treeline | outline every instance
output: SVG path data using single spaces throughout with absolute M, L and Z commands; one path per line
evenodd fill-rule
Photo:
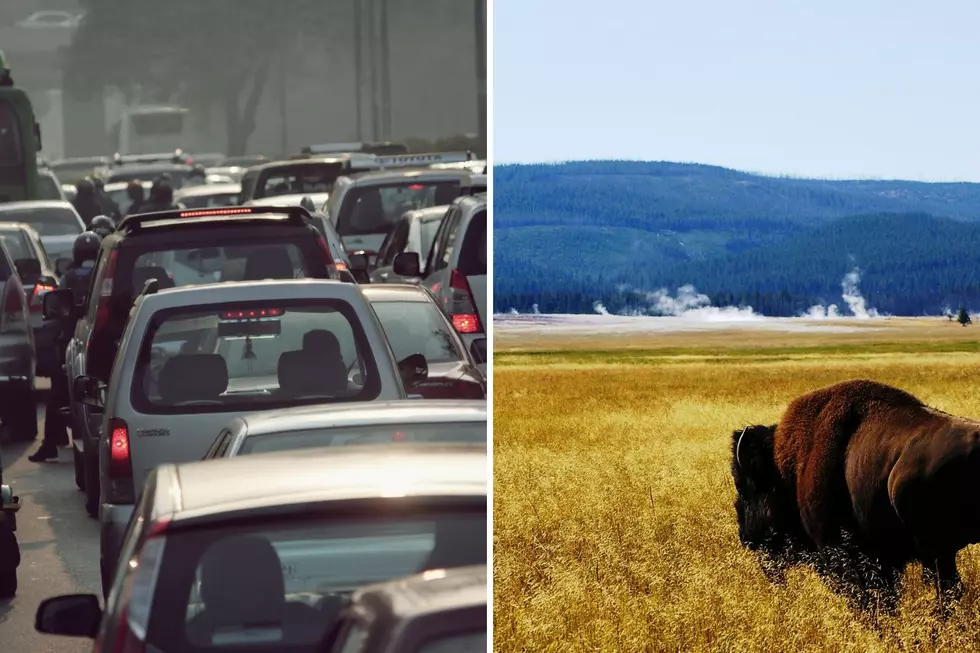
M 641 311 L 651 303 L 646 293 L 666 288 L 673 297 L 681 285 L 689 284 L 710 297 L 713 306 L 748 306 L 768 316 L 796 316 L 815 304 L 837 304 L 841 312 L 847 312 L 841 281 L 855 267 L 860 269 L 859 291 L 869 306 L 885 313 L 900 315 L 935 314 L 964 305 L 972 310 L 980 309 L 980 225 L 918 213 L 850 216 L 798 234 L 780 243 L 698 261 L 657 258 L 611 274 L 568 254 L 559 274 L 539 261 L 515 271 L 499 265 L 495 250 L 494 311 L 529 311 L 535 302 L 541 312 L 590 313 L 598 300 L 611 312 Z

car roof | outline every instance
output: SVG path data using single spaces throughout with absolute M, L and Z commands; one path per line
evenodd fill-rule
M 398 619 L 408 619 L 430 613 L 482 605 L 487 603 L 487 568 L 484 564 L 446 569 L 434 570 L 386 582 L 361 587 L 352 595 L 352 603 L 366 604 L 369 610 L 380 609 Z
M 79 165 L 93 163 L 105 163 L 109 161 L 109 157 L 103 156 L 93 156 L 91 157 L 72 157 L 57 159 L 50 161 L 49 165 L 53 167 L 64 165 Z
M 159 466 L 157 474 L 166 474 L 169 466 L 176 477 L 172 488 L 160 488 L 166 493 L 176 491 L 174 520 L 277 506 L 285 508 L 299 504 L 403 496 L 487 496 L 487 448 L 477 445 L 419 445 L 400 443 L 392 446 L 376 445 L 312 448 Z
M 371 301 L 402 301 L 425 302 L 433 302 L 430 296 L 422 287 L 412 284 L 384 284 L 372 285 L 368 284 L 361 287 L 362 293 Z
M 414 220 L 418 220 L 422 222 L 430 222 L 442 219 L 451 206 L 447 204 L 440 205 L 419 209 L 415 209 L 405 212 L 402 216 Z
M 62 200 L 31 200 L 29 201 L 21 201 L 0 203 L 0 212 L 11 211 L 20 209 L 65 208 L 74 211 L 74 207 L 70 202 Z
M 0 230 L 5 230 L 9 231 L 18 230 L 27 232 L 29 234 L 39 235 L 29 224 L 21 222 L 9 221 L 0 221 Z
M 436 399 L 430 400 L 407 399 L 402 400 L 313 405 L 252 413 L 239 418 L 248 426 L 248 436 L 260 435 L 300 430 L 360 425 L 379 425 L 413 423 L 432 423 L 486 420 L 487 404 L 486 400 L 451 400 Z
M 155 293 L 141 296 L 137 301 L 146 306 L 145 310 L 155 311 L 178 306 L 195 306 L 254 301 L 274 301 L 278 299 L 286 301 L 301 299 L 315 300 L 326 296 L 351 302 L 363 300 L 360 287 L 354 284 L 332 279 L 272 279 L 252 281 L 238 281 L 207 285 L 193 285 L 162 289 Z
M 174 194 L 175 198 L 204 196 L 220 194 L 237 193 L 241 192 L 241 184 L 237 183 L 222 183 L 220 184 L 205 184 L 194 186 L 185 187 L 177 190 Z
M 245 205 L 266 206 L 274 206 L 282 204 L 287 205 L 299 205 L 301 201 L 304 197 L 309 197 L 315 204 L 325 200 L 330 193 L 323 191 L 318 192 L 285 194 L 261 198 L 251 199 Z
M 361 172 L 347 176 L 355 186 L 363 186 L 393 184 L 419 179 L 426 181 L 454 181 L 459 180 L 464 181 L 472 177 L 468 171 L 456 169 L 410 168 L 397 169 Z
M 349 161 L 357 161 L 363 159 L 369 160 L 372 155 L 357 153 L 357 156 L 351 157 L 332 155 L 315 155 L 309 158 L 270 161 L 249 167 L 248 171 L 262 171 L 279 167 L 307 166 L 326 163 L 343 163 Z

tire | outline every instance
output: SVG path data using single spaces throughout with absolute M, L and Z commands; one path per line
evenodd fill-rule
M 85 489 L 85 478 L 84 459 L 82 454 L 72 446 L 73 453 L 74 469 L 75 483 L 78 489 L 84 491 Z
M 22 386 L 17 388 L 11 387 L 7 389 L 9 393 L 5 412 L 3 416 L 12 442 L 28 442 L 34 440 L 38 434 L 38 427 L 36 394 L 33 387 Z
M 90 442 L 86 444 L 86 450 L 83 455 L 84 477 L 84 484 L 86 495 L 86 511 L 91 518 L 95 519 L 99 518 L 100 491 L 99 464 L 98 458 L 89 453 L 89 447 L 96 446 Z

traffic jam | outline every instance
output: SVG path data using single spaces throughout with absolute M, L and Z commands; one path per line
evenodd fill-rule
M 42 198 L 0 202 L 0 350 L 0 374 L 6 382 L 0 413 L 7 441 L 29 447 L 32 468 L 73 474 L 77 493 L 64 498 L 98 524 L 98 592 L 51 594 L 36 605 L 34 629 L 52 638 L 73 638 L 92 651 L 486 651 L 487 535 L 487 163 L 468 152 L 412 153 L 397 143 L 328 143 L 309 146 L 281 159 L 186 152 L 36 161 Z M 18 524 L 32 515 L 30 480 L 4 486 L 0 541 L 0 605 L 24 589 L 32 553 L 18 545 Z M 46 401 L 36 386 L 41 377 L 51 379 Z

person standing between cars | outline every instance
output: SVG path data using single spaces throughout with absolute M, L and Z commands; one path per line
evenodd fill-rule
M 142 183 L 138 180 L 134 180 L 127 183 L 126 192 L 131 202 L 127 210 L 126 215 L 133 215 L 142 212 L 142 208 L 146 202 L 145 192 Z
M 114 200 L 105 193 L 104 185 L 104 181 L 96 176 L 93 181 L 95 188 L 96 200 L 102 209 L 102 214 L 109 216 L 114 220 L 118 220 L 122 217 L 120 209 Z
M 76 183 L 76 196 L 72 203 L 87 228 L 96 216 L 103 214 L 103 211 L 97 198 L 95 184 L 90 178 L 85 178 Z
M 45 409 L 44 435 L 39 449 L 28 458 L 32 462 L 41 462 L 58 458 L 57 447 L 69 445 L 66 421 L 60 410 L 69 404 L 68 380 L 64 372 L 56 373 L 51 377 L 51 393 Z M 59 288 L 72 290 L 75 306 L 82 305 L 90 285 L 94 264 L 101 246 L 101 239 L 99 235 L 88 230 L 77 237 L 73 246 L 73 261 L 59 282 Z M 73 335 L 77 316 L 62 319 L 56 338 L 57 360 L 64 361 L 68 342 Z

